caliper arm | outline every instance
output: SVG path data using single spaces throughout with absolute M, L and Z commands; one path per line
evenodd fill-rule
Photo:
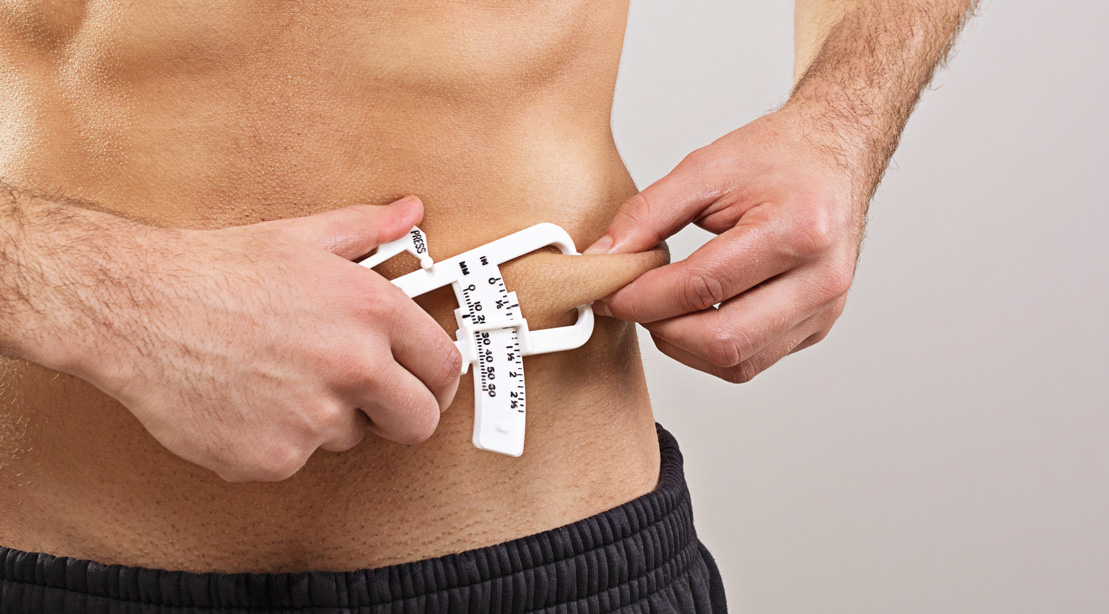
M 359 263 L 371 268 L 406 250 L 420 259 L 422 269 L 392 280 L 410 298 L 450 284 L 458 298 L 456 344 L 463 354 L 463 374 L 474 364 L 475 420 L 473 443 L 478 448 L 517 457 L 523 452 L 526 405 L 522 356 L 574 349 L 585 344 L 593 333 L 594 319 L 590 305 L 579 305 L 577 322 L 570 326 L 530 331 L 514 292 L 506 289 L 498 265 L 547 246 L 554 246 L 565 254 L 578 254 L 569 233 L 557 225 L 544 222 L 434 264 L 427 252 L 427 242 L 423 232 L 414 227 L 403 239 L 381 245 L 374 254 Z

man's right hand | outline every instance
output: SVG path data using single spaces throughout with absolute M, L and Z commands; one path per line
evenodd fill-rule
M 310 216 L 209 231 L 152 229 L 138 233 L 138 248 L 118 267 L 124 278 L 111 283 L 117 293 L 97 319 L 105 324 L 87 332 L 93 342 L 74 354 L 66 370 L 89 381 L 124 404 L 162 445 L 178 456 L 209 469 L 228 481 L 283 480 L 297 471 L 317 448 L 340 452 L 358 445 L 367 430 L 398 443 L 413 444 L 426 440 L 437 427 L 440 412 L 452 402 L 460 378 L 461 356 L 447 334 L 431 317 L 382 276 L 351 261 L 365 255 L 381 243 L 401 238 L 423 217 L 422 203 L 411 197 L 386 206 L 352 206 Z

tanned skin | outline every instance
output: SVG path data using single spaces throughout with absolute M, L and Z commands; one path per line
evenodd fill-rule
M 627 6 L 619 2 L 504 6 L 381 2 L 253 7 L 216 1 L 187 12 L 126 12 L 98 3 L 0 3 L 0 347 L 9 358 L 0 363 L 0 543 L 15 548 L 130 565 L 202 571 L 342 570 L 409 561 L 504 541 L 584 518 L 649 492 L 659 476 L 657 440 L 631 321 L 643 323 L 667 356 L 728 381 L 746 381 L 785 355 L 823 339 L 842 310 L 853 275 L 869 202 L 910 111 L 970 10 L 970 1 L 797 2 L 797 86 L 787 105 L 692 153 L 669 175 L 638 193 L 614 148 L 608 122 Z M 442 259 L 542 220 L 562 224 L 591 256 L 532 255 L 504 266 L 507 285 L 519 294 L 533 328 L 565 323 L 574 304 L 603 299 L 595 337 L 579 351 L 527 358 L 529 410 L 526 454 L 515 460 L 472 449 L 472 390 L 447 331 L 454 329 L 449 290 L 410 301 L 386 280 L 415 266 L 398 260 L 372 272 L 351 262 L 418 223 L 427 232 L 433 258 Z M 670 264 L 660 242 L 690 222 L 719 234 L 684 262 Z

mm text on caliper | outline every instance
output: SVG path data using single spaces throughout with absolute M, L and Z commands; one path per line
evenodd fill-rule
M 433 262 L 428 253 L 426 235 L 415 227 L 402 239 L 384 244 L 359 264 L 371 268 L 402 252 L 408 252 L 419 258 L 421 269 L 391 281 L 411 298 L 450 284 L 460 306 L 454 311 L 458 327 L 455 342 L 462 354 L 463 374 L 474 364 L 475 417 L 473 443 L 477 448 L 513 456 L 521 456 L 524 444 L 526 405 L 523 356 L 575 349 L 586 343 L 593 332 L 594 318 L 590 305 L 577 306 L 577 322 L 570 326 L 530 331 L 515 294 L 506 288 L 498 265 L 545 247 L 553 246 L 565 254 L 577 254 L 572 238 L 564 229 L 552 223 L 541 223 L 439 262 Z

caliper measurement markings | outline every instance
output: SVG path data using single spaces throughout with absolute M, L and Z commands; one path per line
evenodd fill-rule
M 521 414 L 525 413 L 523 362 L 518 329 L 514 325 L 477 332 L 475 336 L 477 347 L 477 366 L 481 392 L 488 401 L 500 410 Z M 475 325 L 487 324 L 494 325 L 500 321 L 517 321 L 519 304 L 508 291 L 498 269 L 489 263 L 486 257 L 480 256 L 481 267 L 471 267 L 466 261 L 459 264 L 468 279 L 485 279 L 461 286 L 464 311 L 463 318 L 467 318 Z
M 515 384 L 515 390 L 509 390 L 508 394 L 509 410 L 515 410 L 521 414 L 525 413 L 524 384 L 522 365 L 522 355 L 520 351 L 519 337 L 516 329 L 512 329 L 512 342 L 504 347 L 508 350 L 507 358 L 509 365 L 507 375 Z
M 427 237 L 415 227 L 402 239 L 380 245 L 374 254 L 359 263 L 370 268 L 402 252 L 408 252 L 419 259 L 421 269 L 392 281 L 411 298 L 450 285 L 459 304 L 454 313 L 458 327 L 455 344 L 463 354 L 466 363 L 461 370 L 473 373 L 475 396 L 474 445 L 479 448 L 514 456 L 522 455 L 525 429 L 525 388 L 523 349 L 539 354 L 573 349 L 585 343 L 593 331 L 593 316 L 587 305 L 579 307 L 577 324 L 563 328 L 564 335 L 551 330 L 530 331 L 515 293 L 508 290 L 497 266 L 534 250 L 551 246 L 566 254 L 576 254 L 572 239 L 566 231 L 547 222 L 527 228 L 436 264 L 429 256 Z

